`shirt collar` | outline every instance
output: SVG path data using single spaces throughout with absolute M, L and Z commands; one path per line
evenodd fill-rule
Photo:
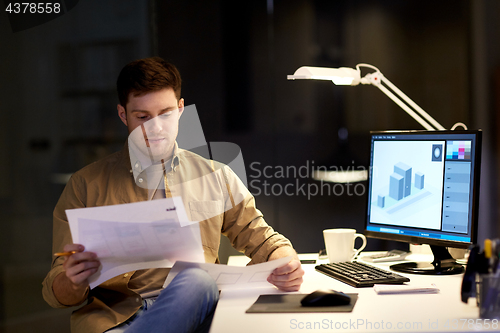
M 140 151 L 137 149 L 132 149 L 128 143 L 128 150 L 130 159 L 131 173 L 133 173 L 134 178 L 135 182 L 141 174 L 146 170 L 151 167 L 155 168 L 158 163 L 155 164 L 151 162 L 151 160 Z M 173 156 L 171 160 L 169 160 L 170 164 L 170 169 L 175 172 L 177 167 L 180 162 L 180 153 L 181 149 L 179 149 L 177 142 L 174 142 Z

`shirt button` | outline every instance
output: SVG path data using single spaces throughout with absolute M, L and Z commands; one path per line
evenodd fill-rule
M 141 302 L 141 300 L 138 296 L 136 299 L 137 302 Z
M 124 276 L 124 278 L 128 277 L 128 273 L 125 273 L 127 274 L 124 274 L 123 278 Z
M 138 180 L 140 184 L 141 183 L 143 182 L 143 178 L 139 178 Z
M 135 165 L 136 170 L 137 169 L 140 169 L 140 165 L 138 161 Z

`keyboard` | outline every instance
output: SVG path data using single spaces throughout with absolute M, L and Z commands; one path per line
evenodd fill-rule
M 342 262 L 338 263 L 321 264 L 314 268 L 320 272 L 357 288 L 364 287 L 371 287 L 375 284 L 400 284 L 411 281 L 410 279 L 401 275 L 397 274 L 369 265 L 359 262 Z

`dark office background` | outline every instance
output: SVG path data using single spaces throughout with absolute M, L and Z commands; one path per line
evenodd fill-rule
M 338 160 L 341 147 L 346 147 L 358 165 L 367 165 L 367 133 L 371 130 L 400 129 L 420 129 L 419 125 L 373 86 L 339 87 L 324 81 L 287 81 L 286 76 L 301 66 L 352 67 L 361 62 L 375 65 L 395 84 L 447 128 L 460 120 L 473 129 L 482 128 L 484 133 L 479 240 L 498 234 L 498 133 L 500 101 L 500 2 L 495 0 L 387 1 L 352 0 L 334 1 L 292 0 L 228 1 L 155 0 L 84 0 L 60 17 L 35 27 L 14 33 L 4 10 L 0 15 L 0 219 L 2 228 L 0 234 L 0 332 L 68 332 L 70 310 L 54 310 L 45 305 L 41 295 L 41 282 L 49 268 L 51 259 L 52 211 L 69 175 L 85 165 L 123 147 L 127 133 L 116 115 L 115 79 L 122 66 L 136 58 L 159 55 L 176 64 L 184 77 L 183 94 L 187 105 L 196 104 L 207 142 L 227 141 L 238 144 L 242 151 L 252 192 L 257 194 L 257 203 L 270 225 L 290 238 L 299 252 L 316 252 L 323 247 L 322 229 L 347 226 L 363 231 L 365 196 L 350 195 L 346 184 L 343 194 L 304 195 L 300 190 L 292 196 L 264 193 L 263 181 L 273 184 L 319 185 L 308 177 L 256 177 L 265 166 L 305 168 Z M 389 249 L 405 245 L 369 239 L 368 249 Z M 229 252 L 225 244 L 221 252 L 222 260 Z

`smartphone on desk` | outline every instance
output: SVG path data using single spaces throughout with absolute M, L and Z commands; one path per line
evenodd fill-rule
M 370 262 L 376 263 L 387 262 L 396 261 L 400 261 L 406 258 L 411 252 L 404 251 L 400 250 L 392 250 L 385 252 L 371 255 L 362 257 L 363 260 Z

